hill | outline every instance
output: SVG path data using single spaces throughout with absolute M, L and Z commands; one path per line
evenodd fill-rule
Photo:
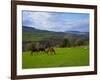
M 23 38 L 23 41 L 38 41 L 44 39 L 50 38 L 54 38 L 58 39 L 59 37 L 59 39 L 64 38 L 81 38 L 88 39 L 89 37 L 89 32 L 85 32 L 71 31 L 61 32 L 57 32 L 45 30 L 41 30 L 31 27 L 23 26 L 22 28 L 23 36 L 22 34 Z

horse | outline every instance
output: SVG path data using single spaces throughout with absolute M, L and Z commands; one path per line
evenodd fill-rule
M 33 54 L 38 54 L 39 52 L 43 52 L 49 54 L 49 53 L 52 54 L 56 54 L 54 48 L 48 47 L 50 48 L 38 48 L 32 47 L 31 52 L 31 54 L 32 56 L 34 51 L 35 53 Z
M 51 54 L 56 54 L 54 48 L 49 47 L 48 49 L 47 47 L 46 51 L 45 49 L 46 53 L 51 53 L 49 54 L 53 53 Z
M 29 54 L 33 55 L 33 51 L 34 52 L 39 52 L 39 49 L 35 48 L 32 48 L 31 51 L 31 53 Z M 37 53 L 35 53 L 35 54 L 36 54 Z
M 45 51 L 46 53 L 45 48 L 37 48 L 33 47 L 31 50 L 31 55 L 33 55 L 33 52 L 37 52 L 34 54 L 38 53 L 37 54 L 40 52 L 44 52 L 45 54 Z
M 39 48 L 40 53 L 41 52 L 45 52 L 45 48 Z
M 41 53 L 42 51 L 43 54 L 46 53 L 45 48 L 38 48 L 39 52 Z

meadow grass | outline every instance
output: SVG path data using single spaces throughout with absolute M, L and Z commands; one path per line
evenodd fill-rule
M 89 48 L 55 48 L 56 55 L 52 54 L 48 53 L 50 54 L 47 54 L 42 52 L 38 54 L 34 52 L 33 54 L 35 55 L 31 56 L 30 54 L 30 51 L 27 51 L 23 52 L 22 57 L 22 68 L 24 69 L 37 68 L 41 68 L 56 67 L 66 67 L 81 66 L 88 66 L 89 64 Z

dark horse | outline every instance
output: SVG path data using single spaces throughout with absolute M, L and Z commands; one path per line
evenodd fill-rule
M 36 52 L 40 51 L 36 48 L 32 48 L 31 51 L 31 55 L 33 55 L 33 52 Z
M 48 53 L 52 54 L 56 54 L 54 48 L 49 47 L 48 49 L 47 47 L 46 51 L 45 49 L 46 53 L 50 54 Z
M 41 52 L 45 52 L 45 48 L 39 48 L 40 53 Z
M 50 47 L 44 48 L 38 48 L 32 47 L 31 50 L 31 55 L 35 54 L 39 54 L 41 52 L 49 54 L 56 54 L 54 48 Z M 35 53 L 34 54 L 34 52 L 35 52 Z
M 45 52 L 45 48 L 32 48 L 31 51 L 31 55 L 33 55 L 33 52 L 37 52 L 34 54 L 38 54 L 38 52 Z

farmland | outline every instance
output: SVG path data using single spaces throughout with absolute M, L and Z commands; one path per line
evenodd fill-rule
M 33 54 L 33 56 L 30 55 L 30 51 L 23 51 L 22 58 L 22 68 L 24 69 L 37 68 L 41 68 L 56 67 L 66 67 L 71 66 L 69 67 L 78 66 L 88 66 L 89 64 L 89 48 L 87 47 L 72 47 L 68 48 L 55 48 L 56 53 L 55 55 L 53 54 L 47 54 L 43 52 L 39 52 L 39 53 L 38 55 L 35 51 Z

